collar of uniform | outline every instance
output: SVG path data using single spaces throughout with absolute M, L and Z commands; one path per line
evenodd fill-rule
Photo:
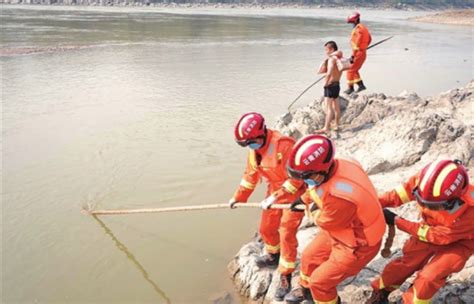
M 263 155 L 265 154 L 272 143 L 273 132 L 275 131 L 268 129 L 267 130 L 267 136 L 265 144 L 263 147 L 255 151 L 257 153 L 261 155 Z M 270 150 L 269 152 L 271 152 Z

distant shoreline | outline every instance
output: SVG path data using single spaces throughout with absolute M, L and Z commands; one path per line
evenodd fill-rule
M 351 9 L 355 10 L 362 9 L 390 10 L 419 11 L 431 11 L 464 10 L 472 10 L 472 6 L 431 5 L 415 4 L 405 4 L 401 3 L 395 4 L 388 4 L 380 3 L 371 5 L 366 3 L 359 5 L 354 5 L 353 3 L 323 4 L 280 3 L 177 3 L 173 2 L 165 3 L 150 3 L 149 0 L 141 0 L 144 2 L 128 2 L 128 0 L 58 0 L 62 2 L 49 4 L 47 2 L 51 0 L 0 0 L 0 4 L 6 4 L 23 6 L 66 7 L 86 7 L 90 6 L 94 7 L 147 7 L 164 8 L 195 9 L 199 8 L 204 9 L 262 9 L 309 9 Z M 39 1 L 43 3 L 30 3 L 35 1 Z M 73 5 L 72 1 L 80 2 L 74 4 Z M 23 3 L 18 2 L 23 1 Z
M 354 10 L 362 10 L 411 12 L 414 16 L 405 17 L 405 20 L 425 23 L 455 25 L 474 25 L 474 8 L 453 9 L 446 6 L 406 5 L 385 5 L 381 4 L 356 7 L 350 4 L 334 5 L 335 4 L 315 5 L 293 4 L 281 3 L 271 4 L 243 3 L 232 4 L 220 3 L 151 3 L 147 5 L 141 2 L 136 2 L 132 3 L 124 2 L 112 4 L 102 4 L 104 0 L 75 0 L 84 2 L 80 4 L 57 3 L 51 4 L 45 4 L 11 3 L 20 0 L 0 0 L 0 4 L 13 7 L 25 9 L 32 8 L 50 9 L 73 8 L 78 9 L 99 8 L 115 10 L 130 8 L 135 8 L 141 11 L 153 10 L 154 9 L 160 10 L 162 9 L 168 12 L 178 11 L 192 14 L 193 10 L 198 13 L 212 13 L 222 11 L 234 12 L 238 14 L 272 14 L 276 12 L 292 11 L 309 12 L 321 10 L 345 10 L 349 11 Z
M 410 18 L 408 19 L 415 21 L 420 22 L 441 24 L 464 25 L 469 25 L 474 26 L 474 9 L 465 9 L 463 10 L 454 10 L 446 11 L 428 15 Z

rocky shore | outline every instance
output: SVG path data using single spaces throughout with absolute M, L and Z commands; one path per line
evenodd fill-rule
M 473 145 L 474 125 L 474 80 L 465 87 L 453 89 L 432 98 L 420 98 L 416 93 L 404 92 L 397 96 L 390 97 L 383 94 L 375 94 L 354 96 L 348 99 L 341 98 L 343 127 L 339 134 L 332 134 L 336 145 L 337 155 L 355 157 L 367 171 L 379 192 L 390 190 L 423 167 L 427 163 L 439 157 L 457 158 L 461 160 L 471 169 L 474 164 L 474 149 Z M 280 277 L 276 270 L 258 270 L 255 264 L 255 258 L 261 254 L 264 246 L 256 236 L 252 241 L 244 245 L 228 265 L 229 273 L 239 293 L 250 303 L 271 303 Z M 340 295 L 344 303 L 364 303 L 370 294 L 370 280 L 376 276 L 391 259 L 400 255 L 402 246 L 408 235 L 398 230 L 392 249 L 393 255 L 387 260 L 379 255 L 355 277 L 350 278 L 339 287 Z M 285 114 L 278 120 L 275 127 L 286 134 L 298 138 L 322 127 L 324 120 L 324 113 L 321 100 L 316 100 L 310 104 Z M 463 270 L 449 278 L 448 283 L 435 297 L 433 303 L 474 303 L 474 260 L 472 256 Z M 297 235 L 299 242 L 299 253 L 318 231 L 310 222 L 304 221 Z M 418 212 L 414 202 L 397 209 L 398 214 L 413 221 L 418 220 Z M 401 291 L 396 291 L 390 296 L 393 302 L 400 302 Z M 404 291 L 415 277 L 411 277 L 400 289 Z M 293 285 L 298 281 L 298 270 L 293 276 Z M 472 180 L 474 171 L 469 173 Z

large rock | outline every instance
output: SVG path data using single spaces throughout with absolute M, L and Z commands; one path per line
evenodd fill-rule
M 382 192 L 393 188 L 423 167 L 426 163 L 441 157 L 457 158 L 472 168 L 474 160 L 473 136 L 474 132 L 473 104 L 474 80 L 465 87 L 451 90 L 433 98 L 422 99 L 415 93 L 405 92 L 395 97 L 387 97 L 383 94 L 360 95 L 349 99 L 341 98 L 342 118 L 342 131 L 332 136 L 335 141 L 338 155 L 352 157 L 358 160 L 368 172 L 378 191 Z M 250 303 L 271 303 L 279 281 L 278 270 L 258 270 L 255 264 L 255 258 L 264 252 L 262 242 L 256 236 L 253 241 L 243 246 L 229 265 L 229 271 L 240 294 L 248 298 Z M 401 254 L 401 248 L 408 237 L 406 233 L 398 232 L 392 248 L 393 256 L 389 259 L 384 259 L 379 255 L 354 278 L 349 278 L 338 287 L 342 299 L 350 303 L 363 303 L 370 294 L 370 280 L 377 276 L 388 262 Z M 324 123 L 324 105 L 322 100 L 316 100 L 310 104 L 285 114 L 277 121 L 276 126 L 282 133 L 299 138 L 322 127 Z M 449 277 L 447 285 L 436 294 L 433 303 L 474 303 L 474 258 L 471 258 L 462 271 Z M 318 231 L 306 218 L 297 235 L 299 242 L 298 254 Z M 410 220 L 419 221 L 419 213 L 414 203 L 409 203 L 397 209 L 397 213 Z M 401 290 L 391 294 L 391 301 L 400 302 Z M 400 289 L 405 290 L 414 279 L 412 276 Z M 298 267 L 292 282 L 298 283 Z

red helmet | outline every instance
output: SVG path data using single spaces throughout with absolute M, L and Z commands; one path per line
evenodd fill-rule
M 309 135 L 299 140 L 292 149 L 287 166 L 287 169 L 290 176 L 299 179 L 305 179 L 316 173 L 320 173 L 327 172 L 334 162 L 335 149 L 331 140 L 323 135 Z
M 265 137 L 266 133 L 266 127 L 264 118 L 260 113 L 251 112 L 243 115 L 238 122 L 235 127 L 234 133 L 235 135 L 235 139 L 239 145 L 246 146 L 248 145 L 257 139 Z
M 465 168 L 459 160 L 443 160 L 432 162 L 423 168 L 420 174 L 417 187 L 414 189 L 413 193 L 419 203 L 431 209 L 449 209 L 450 202 L 459 198 L 467 191 L 469 182 L 469 177 Z
M 356 23 L 360 18 L 360 13 L 356 11 L 357 12 L 353 12 L 350 16 L 347 17 L 347 23 Z

